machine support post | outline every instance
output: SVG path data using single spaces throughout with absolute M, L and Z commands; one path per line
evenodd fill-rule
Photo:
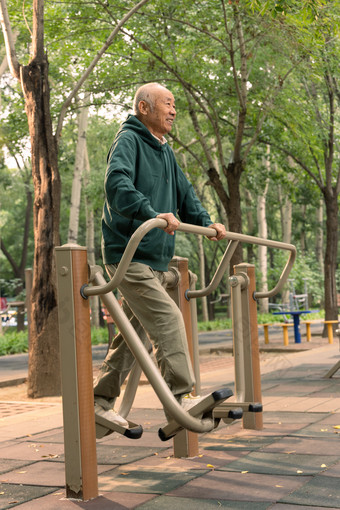
M 176 287 L 168 290 L 169 294 L 181 310 L 185 324 L 189 353 L 193 367 L 197 366 L 194 360 L 194 355 L 195 349 L 193 343 L 192 327 L 191 308 L 190 302 L 185 297 L 186 290 L 190 288 L 190 281 L 188 267 L 188 259 L 180 257 L 174 257 L 170 263 L 168 268 L 175 268 L 179 275 L 179 281 Z M 174 452 L 174 458 L 189 457 L 193 457 L 198 456 L 199 452 L 198 441 L 198 434 L 187 430 L 182 430 L 173 438 Z M 195 374 L 195 377 L 199 377 L 199 374 Z
M 61 364 L 65 457 L 66 497 L 87 500 L 98 497 L 98 489 L 94 405 L 90 315 L 89 301 L 80 296 L 80 287 L 88 280 L 87 249 L 76 245 L 66 245 L 56 248 L 59 329 Z
M 234 273 L 236 278 L 243 277 L 245 284 L 241 286 L 241 317 L 242 325 L 236 324 L 232 328 L 240 328 L 243 336 L 243 373 L 241 377 L 235 373 L 235 382 L 239 378 L 244 381 L 244 400 L 247 402 L 262 402 L 261 381 L 260 362 L 258 336 L 257 315 L 257 308 L 256 301 L 253 297 L 256 289 L 255 280 L 255 265 L 244 263 L 234 267 Z M 247 429 L 261 430 L 263 427 L 263 416 L 262 412 L 251 412 L 245 411 L 243 415 L 243 426 Z M 235 372 L 240 369 L 235 364 Z M 235 293 L 235 288 L 231 287 L 231 291 Z

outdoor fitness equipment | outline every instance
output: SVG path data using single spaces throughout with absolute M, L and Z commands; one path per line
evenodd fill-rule
M 186 300 L 207 295 L 215 290 L 228 267 L 232 256 L 239 242 L 268 246 L 289 251 L 290 255 L 277 285 L 269 292 L 257 292 L 249 286 L 251 266 L 247 264 L 236 265 L 236 272 L 230 279 L 232 289 L 235 371 L 236 402 L 222 404 L 213 412 L 215 405 L 230 396 L 230 390 L 223 389 L 209 400 L 197 405 L 188 414 L 176 401 L 111 291 L 118 287 L 141 239 L 153 228 L 164 228 L 168 223 L 164 220 L 156 218 L 143 223 L 132 236 L 115 274 L 110 282 L 106 283 L 100 270 L 88 275 L 86 249 L 75 245 L 67 245 L 57 248 L 58 301 L 61 357 L 65 450 L 65 464 L 67 496 L 88 499 L 95 497 L 98 493 L 95 431 L 93 399 L 90 318 L 88 296 L 99 295 L 163 405 L 177 424 L 168 430 L 165 426 L 159 434 L 166 439 L 182 428 L 196 432 L 206 432 L 213 429 L 220 418 L 227 422 L 232 418 L 230 412 L 241 409 L 247 414 L 256 414 L 262 407 L 252 388 L 256 378 L 260 388 L 259 366 L 251 366 L 251 329 L 257 328 L 257 320 L 250 320 L 249 303 L 256 309 L 255 299 L 274 296 L 284 285 L 295 259 L 296 253 L 295 246 L 231 232 L 226 233 L 229 244 L 210 284 L 205 289 L 197 290 L 187 288 L 185 294 Z M 119 413 L 126 417 L 132 404 L 137 378 L 133 377 L 130 386 L 130 377 Z M 211 237 L 216 235 L 215 229 L 185 224 L 180 224 L 178 230 Z M 129 429 L 117 432 L 129 433 L 134 437 L 140 434 L 139 426 L 130 422 Z M 112 432 L 102 422 L 97 435 Z M 259 424 L 253 423 L 245 428 L 262 428 Z M 170 278 L 176 279 L 176 274 L 169 271 Z M 194 417 L 203 413 L 202 419 Z

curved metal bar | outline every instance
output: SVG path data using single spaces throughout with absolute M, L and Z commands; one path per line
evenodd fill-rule
M 83 288 L 82 291 L 83 295 L 87 297 L 95 295 L 103 295 L 117 288 L 124 276 L 136 250 L 140 242 L 147 233 L 154 228 L 165 228 L 167 224 L 166 220 L 158 218 L 153 218 L 144 223 L 134 232 L 129 241 L 113 278 L 107 283 L 105 281 L 105 285 L 88 287 Z
M 281 274 L 277 285 L 272 289 L 266 292 L 255 292 L 254 297 L 255 299 L 271 297 L 275 295 L 280 291 L 287 280 L 294 263 L 296 256 L 296 247 L 291 244 L 256 237 L 228 231 L 227 234 L 226 239 L 232 241 L 265 246 L 285 250 L 290 252 L 289 258 Z M 201 297 L 207 295 L 216 289 L 223 275 L 221 265 L 223 261 L 223 268 L 227 266 L 227 254 L 226 252 L 210 284 L 205 288 L 194 291 L 196 292 L 187 291 L 186 296 L 189 300 L 192 297 Z M 181 231 L 189 232 L 205 235 L 212 237 L 211 231 L 215 229 L 201 227 L 185 224 L 181 224 Z M 228 244 L 227 251 L 232 249 L 235 251 L 237 245 L 232 247 Z
M 116 272 L 111 281 L 102 286 L 82 287 L 82 294 L 84 298 L 93 295 L 102 295 L 111 291 L 118 287 L 129 265 L 140 242 L 147 233 L 154 228 L 165 228 L 167 224 L 166 220 L 159 218 L 154 218 L 145 222 L 134 232 L 125 250 Z M 270 247 L 290 251 L 290 255 L 277 284 L 273 289 L 266 292 L 254 292 L 254 298 L 256 299 L 274 296 L 281 290 L 288 277 L 294 263 L 296 256 L 296 249 L 294 245 L 276 241 L 269 240 L 232 232 L 227 232 L 226 239 L 237 242 L 241 242 Z M 211 283 L 206 288 L 199 290 L 187 292 L 187 298 L 205 296 L 214 290 L 218 285 L 223 275 L 222 269 L 226 268 L 228 259 L 230 261 L 232 254 L 232 250 L 236 249 L 237 243 L 229 243 L 227 249 Z M 182 223 L 178 226 L 178 231 L 197 234 L 212 237 L 216 235 L 216 229 Z
M 211 431 L 214 426 L 213 420 L 207 419 L 199 419 L 195 418 L 185 411 L 177 401 L 152 360 L 147 350 L 129 321 L 114 295 L 111 293 L 102 296 L 102 300 L 111 315 L 129 347 L 154 390 L 162 404 L 176 421 L 179 424 L 183 427 L 194 432 L 201 433 Z M 99 271 L 95 276 L 96 283 L 105 283 L 105 279 Z
M 225 252 L 217 269 L 209 285 L 203 289 L 197 290 L 187 290 L 185 297 L 188 299 L 192 298 L 196 298 L 206 296 L 212 293 L 218 286 L 222 278 L 229 266 L 232 257 L 239 243 L 240 242 L 233 240 L 235 241 L 230 241 Z
M 293 266 L 296 256 L 296 249 L 293 245 L 294 250 L 292 250 L 289 258 L 282 272 L 278 282 L 274 288 L 269 291 L 265 292 L 254 292 L 253 299 L 269 298 L 274 296 L 281 290 L 288 278 L 290 272 Z M 287 248 L 282 248 L 285 249 Z
M 289 258 L 281 274 L 277 285 L 272 289 L 266 292 L 254 292 L 254 298 L 257 299 L 271 297 L 275 295 L 280 291 L 287 280 L 294 263 L 296 256 L 296 248 L 294 245 L 276 241 L 246 235 L 228 231 L 226 238 L 232 241 L 265 246 L 285 250 L 290 252 Z M 223 261 L 223 269 L 227 266 L 226 259 L 227 253 L 226 252 L 210 284 L 205 288 L 194 291 L 196 292 L 187 291 L 186 296 L 189 300 L 192 297 L 201 297 L 210 294 L 218 285 L 223 275 L 221 265 Z M 232 248 L 229 243 L 226 251 L 233 249 L 230 258 L 235 250 L 237 245 Z M 182 224 L 184 232 L 185 230 L 186 224 Z M 200 233 L 196 231 L 195 233 Z

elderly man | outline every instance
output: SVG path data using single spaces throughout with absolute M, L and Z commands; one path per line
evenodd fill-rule
M 179 309 L 168 295 L 162 284 L 163 276 L 174 253 L 175 238 L 174 234 L 179 224 L 176 214 L 183 222 L 215 228 L 217 235 L 212 240 L 222 240 L 226 235 L 224 225 L 213 223 L 198 199 L 193 188 L 176 162 L 174 154 L 164 137 L 172 128 L 176 115 L 174 96 L 168 89 L 157 83 L 151 83 L 138 88 L 134 100 L 134 115 L 129 115 L 118 131 L 108 156 L 108 163 L 105 180 L 105 199 L 102 222 L 103 260 L 109 275 L 113 275 L 132 234 L 144 221 L 157 217 L 167 220 L 167 226 L 164 230 L 154 229 L 146 235 L 138 247 L 119 289 L 124 298 L 125 311 L 145 345 L 150 344 L 149 339 L 153 342 L 156 352 L 156 358 L 163 377 L 177 400 L 187 409 L 198 402 L 190 393 L 195 382 L 188 354 L 184 323 Z M 124 427 L 128 427 L 128 422 L 113 409 L 123 383 L 134 363 L 134 358 L 122 337 L 117 335 L 104 361 L 94 386 L 95 414 Z

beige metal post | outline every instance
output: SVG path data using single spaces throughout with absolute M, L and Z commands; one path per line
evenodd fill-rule
M 179 307 L 182 313 L 185 325 L 189 351 L 193 366 L 194 350 L 192 339 L 192 326 L 190 302 L 185 297 L 185 292 L 190 288 L 190 284 L 188 266 L 188 259 L 175 256 L 169 265 L 169 268 L 175 268 L 178 272 L 180 276 L 178 285 L 174 288 L 168 290 L 169 294 Z M 197 456 L 199 452 L 198 443 L 198 437 L 197 433 L 184 430 L 176 435 L 173 440 L 174 450 L 174 457 L 178 458 L 185 457 L 193 457 Z
M 96 445 L 94 411 L 93 382 L 90 317 L 89 301 L 82 298 L 80 294 L 80 287 L 88 281 L 87 253 L 85 248 L 75 245 L 65 245 L 56 249 L 58 298 L 59 331 L 61 360 L 65 458 L 66 497 L 88 500 L 98 496 Z
M 235 275 L 244 274 L 248 276 L 248 286 L 241 290 L 242 312 L 243 338 L 243 356 L 244 368 L 245 390 L 245 401 L 262 403 L 260 363 L 258 337 L 257 314 L 257 307 L 254 295 L 256 289 L 255 284 L 255 265 L 243 263 L 234 267 Z M 243 428 L 259 430 L 263 429 L 263 417 L 262 412 L 249 412 L 245 411 L 243 417 Z

